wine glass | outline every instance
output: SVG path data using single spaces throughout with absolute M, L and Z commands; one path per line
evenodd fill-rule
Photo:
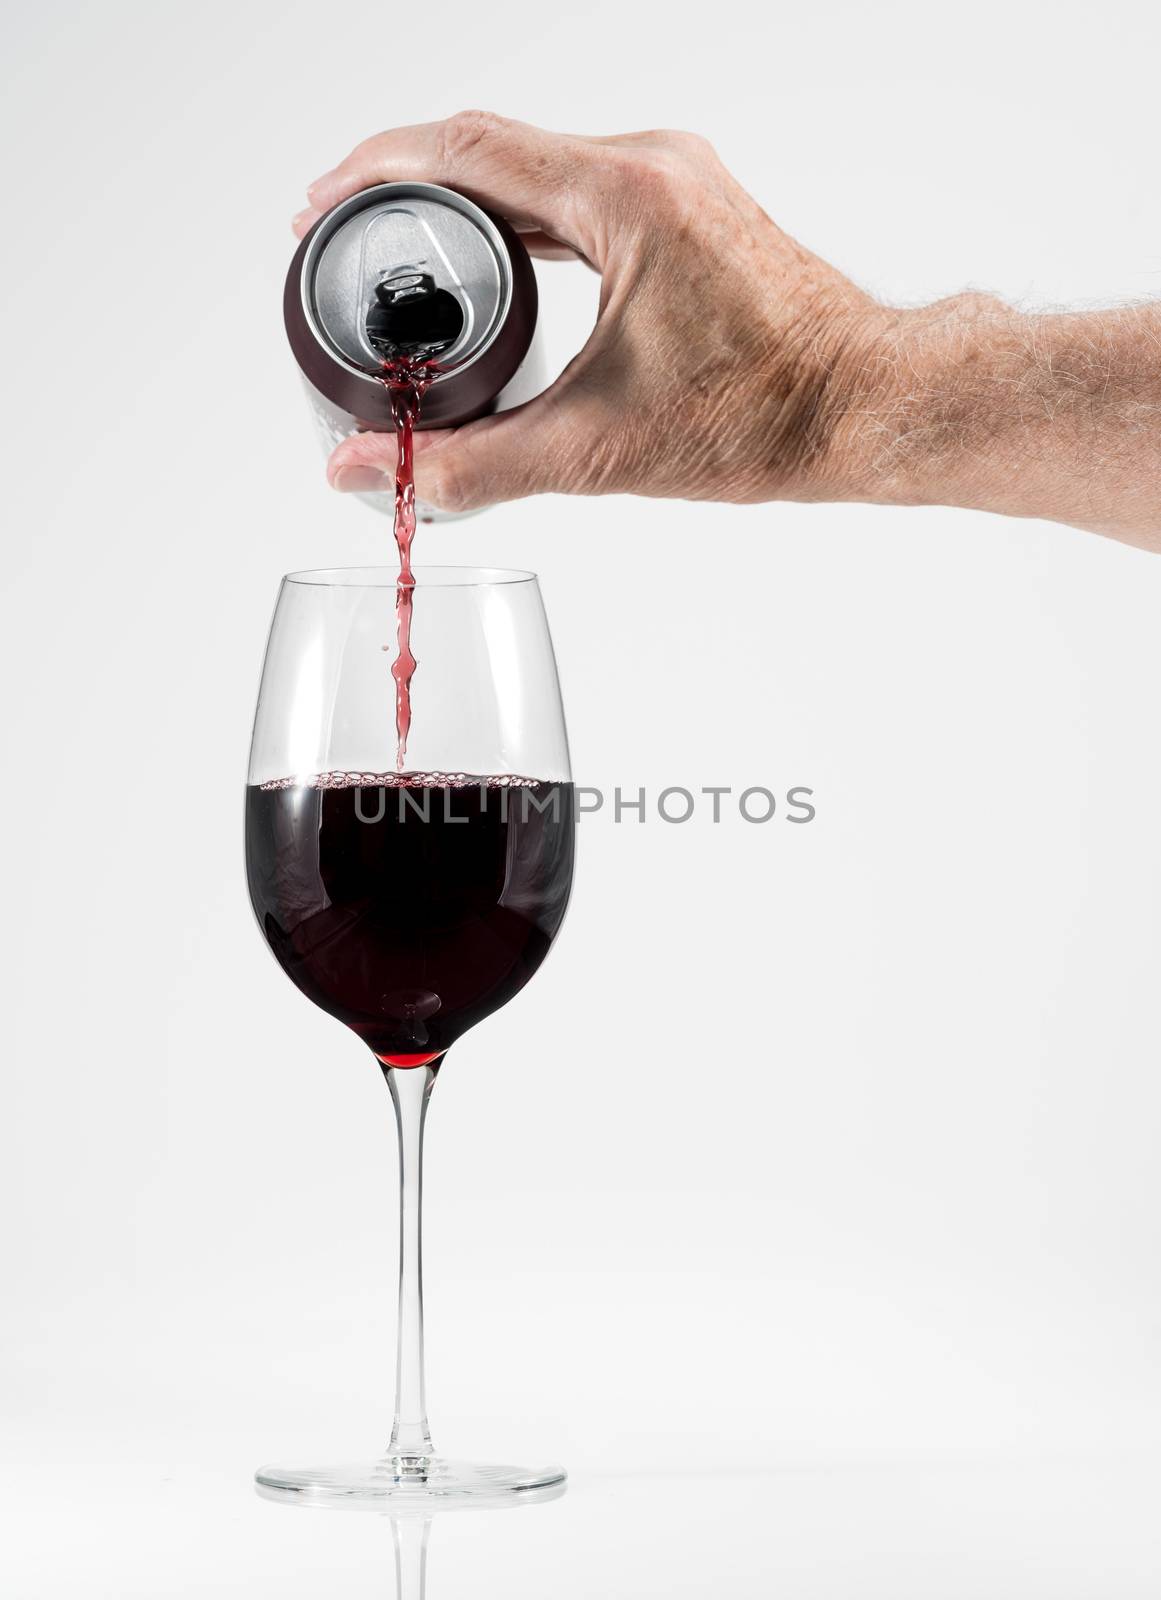
M 305 1497 L 407 1502 L 526 1493 L 563 1482 L 564 1470 L 448 1461 L 433 1449 L 426 1413 L 420 1240 L 423 1130 L 430 1093 L 449 1047 L 472 1025 L 510 1000 L 539 967 L 563 921 L 573 874 L 575 815 L 564 720 L 550 635 L 535 574 L 450 567 L 415 569 L 410 602 L 416 673 L 407 771 L 396 771 L 395 699 L 391 671 L 398 573 L 373 567 L 288 574 L 281 586 L 266 652 L 253 734 L 246 801 L 246 859 L 250 898 L 261 929 L 278 963 L 304 994 L 363 1038 L 384 1071 L 396 1113 L 400 1162 L 400 1267 L 395 1420 L 386 1454 L 366 1466 L 259 1469 L 260 1486 Z

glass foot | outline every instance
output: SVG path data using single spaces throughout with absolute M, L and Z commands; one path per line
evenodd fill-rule
M 385 1458 L 373 1464 L 310 1468 L 261 1467 L 256 1474 L 256 1485 L 267 1498 L 316 1502 L 369 1502 L 391 1510 L 443 1505 L 450 1501 L 481 1503 L 555 1497 L 544 1491 L 562 1492 L 567 1476 L 562 1467 L 550 1466 L 533 1469 L 509 1465 L 488 1465 L 456 1461 L 440 1457 L 420 1458 Z

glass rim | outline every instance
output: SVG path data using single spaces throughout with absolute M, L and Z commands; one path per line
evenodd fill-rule
M 529 570 L 447 565 L 421 565 L 413 568 L 414 588 L 440 588 L 491 587 L 513 584 L 537 582 L 537 575 Z M 397 588 L 400 568 L 381 566 L 355 566 L 299 570 L 284 575 L 282 583 L 316 587 Z

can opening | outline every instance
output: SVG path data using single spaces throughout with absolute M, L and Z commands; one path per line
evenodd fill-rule
M 446 289 L 437 287 L 431 274 L 415 269 L 396 270 L 377 284 L 365 320 L 367 340 L 384 360 L 400 357 L 435 357 L 452 346 L 461 334 L 465 321 L 463 309 L 456 297 Z

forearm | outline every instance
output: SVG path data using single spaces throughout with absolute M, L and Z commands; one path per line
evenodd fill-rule
M 849 404 L 834 434 L 851 464 L 852 498 L 894 504 L 948 504 L 1008 514 L 1057 520 L 1161 551 L 1161 307 L 1151 306 L 1079 314 L 1021 315 L 983 297 L 965 296 L 922 311 L 873 314 L 853 356 L 848 380 Z

